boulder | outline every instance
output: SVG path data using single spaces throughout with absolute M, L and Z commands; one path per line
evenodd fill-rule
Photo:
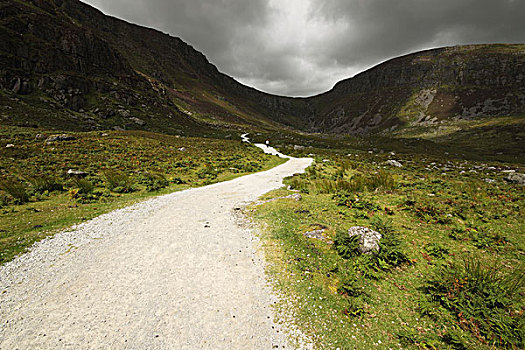
M 378 232 L 365 227 L 357 226 L 349 228 L 348 233 L 350 237 L 359 236 L 358 241 L 358 249 L 360 253 L 365 254 L 374 254 L 380 251 L 379 242 L 382 237 L 382 235 Z
M 305 146 L 299 145 L 294 145 L 294 150 L 299 151 L 304 150 L 305 148 Z
M 525 185 L 525 174 L 517 173 L 511 173 L 505 177 L 504 180 L 510 183 Z

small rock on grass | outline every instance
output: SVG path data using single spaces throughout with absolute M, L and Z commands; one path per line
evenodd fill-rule
M 525 185 L 525 174 L 517 173 L 511 173 L 503 179 L 505 180 L 505 181 L 516 184 Z
M 70 169 L 67 172 L 68 175 L 71 176 L 80 177 L 84 177 L 88 175 L 88 173 L 80 170 Z
M 388 160 L 385 162 L 389 165 L 394 166 L 400 168 L 404 166 L 399 162 L 396 160 Z
M 49 136 L 46 140 L 47 143 L 59 141 L 65 141 L 76 140 L 76 137 L 70 135 L 64 134 L 60 135 L 55 135 Z
M 358 241 L 358 250 L 363 254 L 373 254 L 379 252 L 380 248 L 379 246 L 379 242 L 382 237 L 382 235 L 378 232 L 365 227 L 357 226 L 349 228 L 348 233 L 350 237 L 359 236 Z

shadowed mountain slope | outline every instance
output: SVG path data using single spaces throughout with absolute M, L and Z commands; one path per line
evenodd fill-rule
M 178 38 L 111 17 L 77 0 L 0 0 L 0 98 L 6 109 L 1 116 L 5 123 L 71 129 L 145 129 L 170 133 L 203 133 L 232 128 L 273 130 L 291 128 L 309 132 L 367 134 L 380 132 L 386 135 L 413 136 L 423 129 L 438 128 L 441 124 L 484 117 L 519 116 L 525 114 L 525 45 L 478 45 L 435 49 L 393 59 L 339 83 L 331 91 L 309 98 L 294 98 L 271 95 L 246 86 L 223 74 L 200 53 Z

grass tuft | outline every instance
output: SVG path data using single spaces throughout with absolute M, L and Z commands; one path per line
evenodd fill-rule
M 45 192 L 61 191 L 64 189 L 62 183 L 56 177 L 52 176 L 41 175 L 39 176 L 31 177 L 27 179 L 31 184 L 35 192 L 41 194 Z
M 112 191 L 118 193 L 129 193 L 135 191 L 135 186 L 134 188 L 135 183 L 134 179 L 129 175 L 121 171 L 115 170 L 105 170 L 103 173 L 107 188 Z
M 14 179 L 4 179 L 0 181 L 0 190 L 4 191 L 13 198 L 15 204 L 23 204 L 29 201 L 30 197 L 25 184 L 21 181 Z
M 468 330 L 481 341 L 498 347 L 511 349 L 524 347 L 525 321 L 519 306 L 524 291 L 525 281 L 525 271 L 521 268 L 511 271 L 503 271 L 494 264 L 490 264 L 481 259 L 470 256 L 465 258 L 462 262 L 441 267 L 429 278 L 426 290 L 431 299 L 456 315 L 456 322 L 464 330 Z

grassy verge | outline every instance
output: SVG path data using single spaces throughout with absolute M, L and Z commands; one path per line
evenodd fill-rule
M 62 133 L 12 127 L 0 127 L 0 263 L 4 263 L 23 252 L 35 242 L 52 234 L 58 230 L 150 197 L 184 189 L 228 180 L 243 175 L 271 168 L 283 162 L 280 158 L 266 155 L 256 148 L 238 141 L 180 137 L 139 131 L 67 133 L 68 140 L 45 141 L 51 136 Z M 70 170 L 81 173 L 72 174 Z
M 303 174 L 288 179 L 286 184 L 301 192 L 302 201 L 279 200 L 254 208 L 253 217 L 264 225 L 262 239 L 269 262 L 269 272 L 275 277 L 277 289 L 293 307 L 283 303 L 285 313 L 292 313 L 299 328 L 313 339 L 317 348 L 326 349 L 412 348 L 427 349 L 467 349 L 524 348 L 524 269 L 525 195 L 522 186 L 507 184 L 503 179 L 506 170 L 520 166 L 501 163 L 492 164 L 433 156 L 359 152 L 341 149 L 333 151 L 312 148 L 305 151 L 316 155 L 317 162 Z M 364 226 L 380 232 L 383 236 L 380 254 L 371 256 L 356 254 L 354 242 L 345 234 L 351 226 Z M 323 239 L 308 238 L 303 233 L 322 229 Z M 289 191 L 281 189 L 265 196 L 272 197 L 287 195 Z M 391 158 L 400 161 L 404 166 L 400 168 L 385 163 Z

